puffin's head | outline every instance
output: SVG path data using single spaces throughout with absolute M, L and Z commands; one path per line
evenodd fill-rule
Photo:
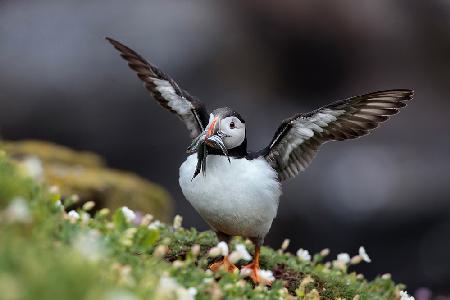
M 247 154 L 246 145 L 246 139 L 245 122 L 239 114 L 229 108 L 220 108 L 215 110 L 210 114 L 210 118 L 208 124 L 203 132 L 198 137 L 194 139 L 192 143 L 187 149 L 187 153 L 191 154 L 197 152 L 198 163 L 192 179 L 193 179 L 202 171 L 205 175 L 206 159 L 209 154 L 224 155 L 227 157 L 229 162 L 231 163 L 230 156 L 235 157 L 242 157 Z
M 209 123 L 206 127 L 205 143 L 211 147 L 219 149 L 223 146 L 228 150 L 236 148 L 242 145 L 246 139 L 245 123 L 241 116 L 236 112 L 229 108 L 225 107 L 226 108 L 219 108 L 213 111 L 210 115 Z

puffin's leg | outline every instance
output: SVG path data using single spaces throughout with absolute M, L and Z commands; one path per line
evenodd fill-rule
M 241 272 L 248 272 L 250 277 L 255 284 L 262 284 L 267 286 L 271 286 L 272 285 L 272 281 L 265 279 L 261 278 L 259 274 L 260 270 L 260 250 L 261 246 L 263 243 L 263 239 L 257 238 L 259 239 L 252 239 L 255 245 L 255 252 L 253 260 L 250 264 L 243 266 Z
M 234 264 L 229 261 L 228 256 L 224 256 L 222 260 L 211 264 L 209 267 L 210 271 L 216 272 L 220 269 L 222 268 L 226 271 L 232 273 L 239 270 Z M 216 232 L 217 235 L 219 240 L 227 243 L 229 249 L 231 248 L 230 247 L 229 243 L 232 237 L 228 235 L 220 232 Z

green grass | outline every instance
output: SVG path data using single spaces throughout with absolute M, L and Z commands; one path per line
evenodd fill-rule
M 317 254 L 311 262 L 302 261 L 295 255 L 265 247 L 262 251 L 262 268 L 272 270 L 277 279 L 271 288 L 256 286 L 238 274 L 206 272 L 208 265 L 215 260 L 207 256 L 209 249 L 218 243 L 216 236 L 211 231 L 201 232 L 176 226 L 164 225 L 154 229 L 148 229 L 148 219 L 137 225 L 131 224 L 120 210 L 110 213 L 106 210 L 100 210 L 93 216 L 89 216 L 88 208 L 78 210 L 80 219 L 73 219 L 58 205 L 59 195 L 49 192 L 48 188 L 32 181 L 10 164 L 5 154 L 0 152 L 0 299 L 123 299 L 193 299 L 191 287 L 196 289 L 195 299 L 320 299 L 361 299 L 398 299 L 398 291 L 404 287 L 397 285 L 389 278 L 378 278 L 369 282 L 360 275 L 337 268 L 325 262 L 326 258 Z M 232 244 L 244 243 L 252 254 L 253 245 L 236 237 Z M 70 202 L 71 198 L 62 201 Z

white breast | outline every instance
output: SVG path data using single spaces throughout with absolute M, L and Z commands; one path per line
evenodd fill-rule
M 231 158 L 231 165 L 226 157 L 218 155 L 208 155 L 207 160 L 205 177 L 201 172 L 196 178 L 192 179 L 197 163 L 197 154 L 193 154 L 181 165 L 179 181 L 183 194 L 208 224 L 215 230 L 231 235 L 238 235 L 246 237 L 264 237 L 269 230 L 277 212 L 279 200 L 281 193 L 280 184 L 277 179 L 277 174 L 263 158 L 251 160 Z

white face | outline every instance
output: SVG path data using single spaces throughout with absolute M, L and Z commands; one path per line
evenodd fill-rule
M 222 139 L 224 144 L 227 149 L 232 149 L 237 147 L 241 145 L 245 138 L 245 123 L 242 123 L 238 118 L 234 117 L 227 117 L 222 119 L 218 125 L 218 131 L 222 132 Z M 214 115 L 212 113 L 209 117 L 209 123 L 207 127 L 208 129 L 212 123 L 214 119 Z
M 237 147 L 241 145 L 245 138 L 245 123 L 242 123 L 238 118 L 234 117 L 226 117 L 220 121 L 219 127 L 219 131 L 220 131 L 224 134 L 222 139 L 227 149 L 231 149 Z

